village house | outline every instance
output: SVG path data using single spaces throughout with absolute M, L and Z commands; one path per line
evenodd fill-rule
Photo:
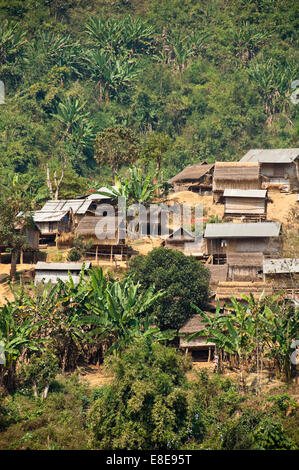
M 20 258 L 16 261 L 22 264 L 26 261 L 27 263 L 31 262 L 36 263 L 39 249 L 40 230 L 38 228 L 34 223 L 27 225 L 24 227 L 22 223 L 16 223 L 15 228 L 18 233 L 26 238 L 26 243 L 20 251 Z M 0 264 L 5 258 L 7 261 L 7 257 L 11 258 L 10 254 L 6 252 L 8 245 L 0 245 Z
M 188 251 L 190 252 L 192 244 L 189 248 L 187 245 L 195 242 L 195 236 L 193 235 L 188 231 L 182 227 L 178 229 L 171 234 L 164 241 L 163 239 L 162 245 L 166 248 L 168 248 L 181 251 L 183 252 Z
M 213 199 L 215 203 L 223 202 L 223 195 L 225 190 L 257 190 L 261 188 L 260 166 L 258 162 L 251 163 L 229 162 L 216 162 L 213 177 Z
M 208 164 L 206 161 L 198 163 L 191 165 L 189 165 L 183 170 L 168 181 L 173 187 L 175 192 L 188 190 L 202 194 L 206 193 L 210 193 L 212 190 L 212 181 L 214 168 L 214 164 Z
M 281 224 L 277 222 L 262 222 L 260 223 L 210 223 L 206 225 L 204 237 L 207 243 L 207 253 L 213 257 L 214 263 L 225 263 L 227 259 L 228 253 L 242 254 L 247 253 L 261 253 L 268 255 L 278 254 L 281 249 Z
M 226 220 L 232 220 L 241 218 L 244 220 L 261 221 L 266 219 L 267 211 L 267 190 L 255 190 L 225 189 L 223 194 L 224 202 L 224 216 Z
M 127 244 L 125 239 L 121 238 L 119 232 L 117 224 L 117 218 L 107 216 L 103 217 L 93 216 L 85 216 L 81 221 L 75 231 L 75 235 L 82 235 L 86 242 L 92 241 L 92 246 L 89 251 L 88 255 L 97 261 L 101 259 L 112 262 L 116 260 L 120 261 L 127 260 L 131 253 L 131 251 Z M 122 220 L 121 225 L 122 229 L 125 230 L 125 222 Z
M 275 287 L 279 289 L 288 288 L 293 288 L 296 286 L 299 292 L 299 259 L 291 258 L 277 258 L 273 259 L 264 259 L 263 264 L 263 268 L 264 280 L 272 283 Z
M 284 191 L 291 191 L 299 188 L 299 148 L 291 148 L 289 149 L 251 149 L 244 155 L 240 161 L 242 163 L 256 162 L 260 163 L 261 170 L 261 174 L 263 177 L 263 181 L 262 188 L 276 187 Z
M 50 282 L 55 285 L 59 279 L 65 282 L 69 280 L 69 276 L 70 274 L 74 282 L 74 283 L 78 283 L 80 279 L 80 274 L 82 270 L 85 274 L 91 267 L 91 262 L 79 263 L 70 262 L 68 263 L 54 263 L 38 262 L 35 267 L 35 285 L 43 282 L 47 283 Z
M 195 314 L 187 321 L 179 331 L 180 337 L 180 348 L 184 350 L 186 354 L 190 351 L 194 359 L 201 361 L 209 361 L 213 359 L 214 352 L 215 348 L 215 344 L 211 342 L 207 342 L 207 336 L 199 336 L 189 341 L 186 340 L 191 334 L 203 331 L 205 328 L 200 315 Z
M 41 210 L 35 211 L 32 215 L 34 221 L 40 231 L 41 237 L 41 243 L 55 243 L 57 235 L 63 232 L 70 232 L 72 228 L 72 219 L 71 208 L 66 210 L 45 211 Z

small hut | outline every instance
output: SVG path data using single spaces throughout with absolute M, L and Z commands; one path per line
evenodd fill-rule
M 121 261 L 128 259 L 130 255 L 131 251 L 126 244 L 126 240 L 120 237 L 119 230 L 117 223 L 118 219 L 117 217 L 109 217 L 85 216 L 81 221 L 75 231 L 75 235 L 81 235 L 85 238 L 86 242 L 92 241 L 92 247 L 89 254 L 97 261 L 99 259 L 106 260 L 111 262 L 116 260 Z M 125 225 L 124 220 L 120 221 L 120 225 L 125 232 Z
M 215 344 L 211 342 L 207 342 L 207 336 L 199 336 L 187 342 L 187 338 L 192 334 L 205 330 L 205 325 L 203 324 L 201 316 L 197 314 L 195 314 L 187 321 L 179 331 L 180 337 L 180 348 L 185 350 L 186 355 L 191 350 L 193 357 L 201 361 L 210 361 L 214 352 L 215 348 Z
M 264 179 L 262 187 L 266 188 L 271 187 L 276 187 L 281 190 L 287 192 L 299 188 L 299 148 L 290 148 L 288 149 L 251 149 L 244 155 L 240 161 L 241 163 L 258 162 L 261 168 L 261 174 Z
M 189 165 L 182 171 L 169 180 L 168 183 L 172 184 L 175 192 L 187 190 L 200 193 L 200 194 L 212 191 L 212 181 L 214 168 L 214 164 L 209 164 L 206 162 L 202 162 L 191 165 Z
M 91 266 L 91 262 L 81 263 L 72 263 L 74 262 L 66 263 L 54 263 L 38 262 L 35 267 L 35 286 L 43 281 L 48 282 L 55 284 L 57 283 L 59 279 L 63 281 L 69 281 L 69 274 L 71 275 L 74 282 L 78 283 L 80 278 L 80 274 L 83 267 L 85 274 Z
M 231 253 L 227 253 L 228 275 L 228 281 L 245 281 L 262 280 L 263 276 L 262 274 L 263 270 L 263 253 Z
M 162 242 L 162 246 L 172 249 L 177 250 L 184 252 L 186 251 L 187 245 L 195 242 L 195 236 L 193 235 L 188 231 L 182 227 L 175 231 L 167 238 Z
M 225 189 L 223 195 L 225 207 L 224 210 L 224 216 L 226 220 L 232 220 L 240 218 L 244 220 L 261 221 L 266 219 L 267 209 L 267 197 L 266 199 L 267 191 L 265 190 L 253 190 Z
M 32 216 L 35 223 L 40 231 L 41 235 L 41 242 L 55 242 L 57 235 L 63 232 L 67 233 L 71 231 L 72 225 L 72 218 L 71 209 L 66 210 L 52 211 L 42 211 L 44 210 L 35 211 Z
M 213 199 L 215 203 L 223 201 L 223 192 L 228 189 L 249 190 L 256 190 L 261 188 L 260 166 L 258 162 L 251 163 L 229 162 L 216 162 L 213 179 Z

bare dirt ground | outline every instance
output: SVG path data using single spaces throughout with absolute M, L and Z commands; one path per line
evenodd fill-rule
M 259 378 L 261 389 L 261 393 L 269 395 L 273 393 L 274 394 L 287 393 L 299 403 L 299 385 L 294 381 L 289 385 L 276 378 L 265 369 L 261 373 Z M 79 369 L 79 378 L 82 383 L 85 383 L 92 388 L 99 388 L 112 382 L 113 376 L 101 366 L 91 365 L 87 367 Z M 196 382 L 198 374 L 201 370 L 206 370 L 209 375 L 213 373 L 214 367 L 213 362 L 204 362 L 194 361 L 192 364 L 192 369 L 186 373 L 187 380 L 190 382 Z M 245 375 L 245 383 L 249 390 L 254 390 L 257 386 L 258 377 L 256 373 L 249 373 Z M 227 377 L 237 381 L 239 380 L 239 372 L 236 370 L 225 369 L 222 377 Z
M 182 191 L 169 195 L 167 201 L 180 204 L 188 204 L 193 206 L 197 204 L 203 204 L 204 216 L 206 217 L 213 216 L 217 216 L 222 219 L 224 212 L 224 205 L 220 204 L 213 204 L 213 196 L 203 196 L 193 192 L 189 191 Z
M 267 212 L 267 219 L 273 221 L 277 221 L 283 223 L 287 222 L 288 215 L 292 207 L 297 207 L 299 212 L 299 204 L 295 201 L 297 201 L 297 194 L 286 194 L 282 193 L 277 190 L 268 190 L 268 196 L 273 202 L 268 203 Z

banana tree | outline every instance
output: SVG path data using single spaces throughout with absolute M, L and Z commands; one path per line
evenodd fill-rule
M 134 166 L 129 168 L 129 176 L 125 180 L 121 180 L 117 174 L 115 177 L 115 186 L 106 186 L 109 192 L 101 191 L 100 194 L 111 197 L 112 198 L 125 197 L 128 204 L 132 204 L 137 203 L 142 204 L 151 202 L 155 196 L 156 190 L 163 185 L 159 183 L 154 184 L 153 181 L 154 177 L 150 174 L 148 176 L 144 176 L 141 169 L 138 169 Z
M 112 352 L 119 353 L 128 345 L 144 336 L 152 336 L 154 340 L 161 341 L 173 337 L 173 332 L 161 333 L 159 329 L 152 327 L 150 320 L 147 314 L 148 310 L 165 294 L 161 292 L 154 293 L 153 287 L 146 292 L 140 292 L 140 288 L 139 284 L 134 284 L 131 279 L 126 279 L 122 281 L 102 282 L 97 288 L 96 294 L 87 308 L 92 314 L 85 316 L 81 321 L 81 325 L 90 325 L 91 329 L 89 336 L 93 337 L 95 336 L 100 340 L 107 339 L 110 345 L 107 354 Z
M 13 391 L 16 385 L 16 369 L 18 361 L 22 356 L 25 351 L 40 351 L 43 341 L 35 336 L 40 325 L 32 322 L 30 318 L 23 318 L 22 310 L 12 302 L 9 302 L 0 308 L 0 344 L 4 357 L 4 364 L 0 364 L 0 385 L 3 389 L 5 393 Z

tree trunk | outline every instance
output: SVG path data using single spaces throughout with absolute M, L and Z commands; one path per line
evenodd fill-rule
M 47 383 L 43 392 L 42 396 L 42 400 L 45 400 L 46 399 L 48 395 L 49 387 L 50 386 L 49 383 Z
M 10 275 L 10 279 L 14 281 L 15 279 L 16 274 L 17 258 L 18 254 L 18 250 L 14 249 L 11 253 L 11 262 Z

